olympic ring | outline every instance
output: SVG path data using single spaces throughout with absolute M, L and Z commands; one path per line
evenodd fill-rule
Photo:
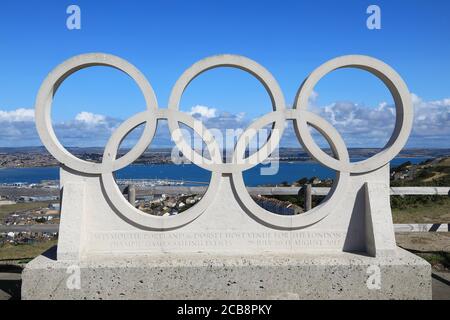
M 230 55 L 218 55 L 203 59 L 193 65 L 183 73 L 176 83 L 171 93 L 168 106 L 169 110 L 178 110 L 181 97 L 187 86 L 199 75 L 209 70 L 220 67 L 231 67 L 238 68 L 249 73 L 258 79 L 264 86 L 271 99 L 274 111 L 285 109 L 285 101 L 281 89 L 273 76 L 263 67 L 254 61 L 242 56 Z M 279 133 L 278 138 L 271 137 L 267 143 L 261 148 L 260 153 L 264 153 L 267 157 L 272 153 L 278 144 L 279 138 L 284 130 L 284 121 L 276 121 L 273 129 Z M 176 131 L 179 127 L 178 122 L 171 116 L 168 120 L 171 132 Z M 188 151 L 189 147 L 184 143 L 184 139 L 181 139 L 180 145 L 177 144 L 180 150 Z M 195 161 L 199 159 L 189 158 L 190 161 L 200 166 L 202 165 Z M 257 155 L 253 155 L 249 162 L 255 159 Z M 195 150 L 187 153 L 190 154 L 196 154 Z M 202 163 L 207 160 L 202 157 Z M 257 163 L 255 160 L 253 163 Z
M 302 110 L 306 110 L 308 105 L 308 100 L 314 87 L 320 79 L 330 72 L 340 68 L 357 68 L 365 70 L 378 77 L 389 89 L 394 99 L 396 110 L 396 124 L 392 136 L 381 152 L 365 160 L 353 163 L 342 163 L 330 157 L 317 146 L 313 139 L 309 130 L 307 130 L 307 123 L 300 118 L 295 119 L 294 125 L 297 136 L 305 149 L 309 151 L 312 157 L 322 164 L 337 171 L 343 171 L 353 173 L 360 173 L 372 171 L 386 164 L 394 158 L 401 150 L 406 143 L 413 124 L 413 117 L 411 95 L 406 85 L 398 73 L 389 66 L 381 61 L 367 56 L 350 55 L 333 59 L 325 63 L 319 67 L 304 81 L 297 94 L 294 105 L 294 109 L 298 108 Z
M 97 53 L 76 56 L 64 62 L 51 71 L 41 86 L 38 93 L 35 105 L 35 118 L 37 130 L 42 142 L 47 149 L 59 162 L 72 169 L 81 172 L 91 174 L 100 174 L 106 171 L 102 164 L 94 163 L 82 160 L 69 153 L 59 142 L 54 132 L 51 122 L 51 109 L 54 96 L 59 87 L 67 77 L 79 70 L 93 66 L 107 66 L 115 68 L 123 72 L 132 78 L 137 84 L 144 96 L 147 109 L 156 112 L 157 108 L 157 102 L 156 97 L 152 88 L 146 79 L 137 68 L 121 58 L 110 55 Z M 144 132 L 142 137 L 130 152 L 130 156 L 125 155 L 124 159 L 117 161 L 116 170 L 119 169 L 120 165 L 125 166 L 131 163 L 130 158 L 138 151 L 145 150 L 147 147 L 144 137 L 153 136 L 156 128 L 155 124 L 152 129 L 150 122 L 146 122 Z
M 406 142 L 412 127 L 413 115 L 410 93 L 402 78 L 388 65 L 371 57 L 351 55 L 330 60 L 315 70 L 303 83 L 299 89 L 292 109 L 287 109 L 283 94 L 275 78 L 263 67 L 254 61 L 241 56 L 231 55 L 222 55 L 206 58 L 194 64 L 182 74 L 172 90 L 167 109 L 160 109 L 151 85 L 137 68 L 120 58 L 108 54 L 94 53 L 74 57 L 56 67 L 43 82 L 38 93 L 35 106 L 37 131 L 45 147 L 56 159 L 67 167 L 82 173 L 98 175 L 108 198 L 118 213 L 130 222 L 144 228 L 154 230 L 168 230 L 181 227 L 193 221 L 203 213 L 215 198 L 223 174 L 230 174 L 233 188 L 237 199 L 252 217 L 274 228 L 287 229 L 297 229 L 314 224 L 326 217 L 344 196 L 349 183 L 350 174 L 370 172 L 384 166 L 398 154 Z M 144 96 L 147 110 L 133 116 L 120 125 L 113 133 L 105 148 L 102 163 L 93 163 L 79 159 L 68 152 L 59 142 L 52 127 L 50 117 L 53 97 L 61 83 L 73 73 L 84 68 L 97 65 L 113 67 L 129 75 L 137 84 Z M 307 110 L 309 96 L 317 82 L 328 73 L 339 68 L 349 67 L 369 71 L 383 81 L 393 96 L 396 108 L 396 123 L 393 135 L 382 151 L 367 160 L 351 163 L 345 142 L 335 128 L 321 117 Z M 181 214 L 167 217 L 158 217 L 143 213 L 125 200 L 114 180 L 113 172 L 125 167 L 138 159 L 152 141 L 160 119 L 167 119 L 172 138 L 180 151 L 193 163 L 211 172 L 210 184 L 201 201 Z M 210 131 L 205 128 L 202 122 L 179 110 L 179 102 L 184 91 L 191 81 L 204 72 L 217 67 L 232 67 L 241 69 L 256 77 L 264 86 L 272 101 L 273 111 L 256 120 L 239 137 L 230 163 L 223 163 L 219 146 Z M 298 139 L 304 148 L 314 159 L 337 172 L 337 178 L 330 193 L 320 205 L 303 214 L 292 216 L 275 215 L 256 204 L 246 189 L 242 173 L 266 159 L 278 146 L 287 120 L 292 121 Z M 209 160 L 191 148 L 180 132 L 179 122 L 187 125 L 204 140 L 210 156 Z M 264 146 L 245 159 L 245 149 L 258 130 L 272 123 L 272 132 Z M 117 158 L 117 152 L 121 142 L 133 129 L 145 123 L 143 132 L 136 145 L 124 156 Z M 333 158 L 320 149 L 311 136 L 308 125 L 312 126 L 324 136 L 333 151 Z

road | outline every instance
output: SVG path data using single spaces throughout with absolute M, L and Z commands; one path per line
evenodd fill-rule
M 0 233 L 15 232 L 44 232 L 53 233 L 58 232 L 59 228 L 59 224 L 34 224 L 32 225 L 0 225 Z

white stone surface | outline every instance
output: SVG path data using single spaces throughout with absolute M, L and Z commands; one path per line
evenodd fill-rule
M 177 229 L 197 219 L 211 205 L 222 175 L 231 175 L 233 190 L 241 206 L 262 222 L 274 228 L 289 229 L 297 229 L 313 225 L 331 213 L 345 197 L 350 181 L 350 174 L 366 175 L 387 165 L 397 154 L 405 144 L 411 129 L 413 114 L 410 94 L 403 80 L 392 68 L 380 61 L 370 57 L 353 55 L 340 57 L 327 62 L 315 70 L 302 84 L 298 92 L 292 109 L 287 109 L 284 97 L 275 78 L 261 65 L 245 57 L 233 55 L 221 55 L 209 57 L 196 63 L 185 71 L 176 83 L 172 91 L 167 109 L 159 109 L 151 86 L 142 74 L 133 66 L 123 59 L 105 54 L 95 53 L 74 57 L 55 68 L 46 78 L 39 91 L 36 101 L 36 125 L 43 143 L 52 154 L 67 167 L 81 174 L 92 174 L 101 179 L 102 187 L 110 203 L 125 219 L 143 228 L 160 231 Z M 127 120 L 115 130 L 107 144 L 103 156 L 102 163 L 91 163 L 74 157 L 60 144 L 53 131 L 50 118 L 53 97 L 61 83 L 71 74 L 81 69 L 97 65 L 113 67 L 126 73 L 135 80 L 144 95 L 148 110 L 137 114 Z M 327 121 L 315 114 L 307 111 L 309 97 L 316 83 L 328 73 L 336 69 L 345 67 L 358 68 L 371 72 L 385 83 L 393 96 L 397 112 L 396 123 L 393 135 L 385 147 L 379 153 L 364 161 L 351 162 L 344 142 L 339 133 Z M 113 172 L 131 163 L 139 157 L 152 141 L 159 119 L 167 119 L 172 137 L 178 148 L 187 158 L 200 167 L 211 171 L 212 177 L 208 191 L 200 203 L 188 210 L 186 214 L 167 217 L 156 217 L 144 214 L 126 202 L 122 196 L 114 181 Z M 311 156 L 324 165 L 337 171 L 336 184 L 332 190 L 333 196 L 319 206 L 304 214 L 287 217 L 275 215 L 261 208 L 250 198 L 243 181 L 242 172 L 255 166 L 265 160 L 278 145 L 287 120 L 292 121 L 298 138 L 304 148 Z M 179 102 L 184 91 L 191 81 L 200 74 L 216 67 L 234 67 L 249 73 L 258 79 L 268 92 L 273 105 L 273 111 L 256 120 L 242 133 L 236 144 L 231 163 L 223 163 L 219 147 L 210 131 L 205 128 L 202 122 L 185 113 L 179 111 Z M 204 140 L 211 158 L 206 158 L 195 151 L 185 141 L 179 129 L 180 122 L 190 127 Z M 121 141 L 131 130 L 144 123 L 145 127 L 142 135 L 137 144 L 125 155 L 117 159 L 117 151 Z M 258 130 L 268 125 L 273 125 L 269 139 L 258 151 L 245 158 L 245 149 Z M 315 127 L 327 139 L 334 154 L 333 158 L 320 149 L 313 140 L 309 131 L 308 125 Z
M 390 208 L 389 197 L 389 191 L 385 182 L 370 182 L 365 184 L 365 202 L 366 206 L 365 210 L 366 244 L 366 252 L 372 256 L 390 254 L 394 254 L 396 247 L 396 243 L 393 222 L 391 212 L 386 208 Z
M 102 196 L 102 183 L 96 176 L 83 176 L 61 169 L 61 177 L 63 192 L 63 210 L 61 219 L 60 246 L 58 250 L 58 259 L 72 259 L 72 252 L 82 253 L 81 259 L 94 255 L 111 253 L 118 254 L 189 253 L 203 252 L 210 253 L 226 253 L 246 254 L 270 252 L 300 253 L 333 251 L 338 252 L 346 251 L 366 252 L 367 245 L 366 226 L 371 226 L 375 222 L 379 224 L 376 234 L 378 249 L 395 248 L 395 241 L 390 208 L 388 200 L 389 188 L 385 182 L 389 174 L 388 165 L 367 175 L 349 176 L 350 182 L 346 192 L 339 201 L 335 198 L 329 216 L 306 228 L 294 229 L 280 229 L 261 222 L 250 212 L 241 206 L 232 186 L 231 178 L 227 176 L 221 177 L 212 204 L 195 220 L 180 228 L 165 231 L 149 230 L 136 225 L 122 216 L 108 201 L 108 197 Z M 366 207 L 368 201 L 365 184 L 368 177 L 373 183 L 378 182 L 376 190 L 372 190 L 371 196 L 378 197 L 377 207 L 371 206 L 369 212 L 374 211 L 371 220 Z M 84 196 L 74 192 L 65 194 L 66 182 L 73 189 L 75 185 L 85 189 Z M 78 221 L 83 217 L 83 228 L 76 228 Z M 73 245 L 79 245 L 78 250 L 73 249 Z M 73 197 L 70 205 L 64 206 Z M 65 248 L 70 248 L 69 252 L 65 253 Z M 277 218 L 290 218 L 273 215 Z
M 22 276 L 23 281 L 22 294 L 23 299 L 216 299 L 422 299 L 431 299 L 431 266 L 423 260 L 399 248 L 394 256 L 375 258 L 349 253 L 310 255 L 304 254 L 226 255 L 198 254 L 181 255 L 177 254 L 162 254 L 149 257 L 135 256 L 121 256 L 93 257 L 84 261 L 57 261 L 41 256 L 29 263 Z M 67 283 L 73 275 L 67 273 L 68 268 L 80 267 L 80 289 L 68 289 Z M 371 280 L 379 269 L 379 282 Z
M 66 184 L 64 180 L 64 175 L 62 175 L 61 184 L 63 187 L 62 189 L 61 212 L 64 212 L 60 221 L 58 248 L 58 256 L 60 260 L 76 260 L 81 258 L 82 254 L 81 250 L 85 249 L 85 239 L 84 235 L 86 210 L 85 206 L 86 190 L 87 183 L 75 183 L 68 181 Z M 71 212 L 77 214 L 70 214 Z
M 400 76 L 383 62 L 366 56 L 345 56 L 331 60 L 318 68 L 304 81 L 297 94 L 293 108 L 287 108 L 284 96 L 275 78 L 263 66 L 243 56 L 223 55 L 203 59 L 185 71 L 173 87 L 167 110 L 159 108 L 151 86 L 139 70 L 124 60 L 110 55 L 97 53 L 78 56 L 68 60 L 51 72 L 42 85 L 36 100 L 36 121 L 38 132 L 45 146 L 62 164 L 61 172 L 62 204 L 60 233 L 56 261 L 40 257 L 30 263 L 24 271 L 23 298 L 122 298 L 170 298 L 430 298 L 430 266 L 423 260 L 396 248 L 389 198 L 389 163 L 405 144 L 411 129 L 413 115 L 409 91 Z M 61 83 L 72 73 L 94 65 L 112 66 L 130 75 L 144 94 L 147 110 L 132 116 L 115 130 L 106 146 L 101 163 L 90 163 L 74 157 L 59 143 L 51 126 L 50 115 L 53 96 Z M 317 81 L 329 72 L 343 67 L 355 67 L 371 72 L 385 83 L 393 95 L 397 112 L 394 134 L 383 150 L 367 160 L 351 163 L 345 142 L 333 126 L 314 113 L 307 111 L 308 99 Z M 114 172 L 133 162 L 145 151 L 151 142 L 159 119 L 167 119 L 173 140 L 186 157 L 195 164 L 211 172 L 210 186 L 199 202 L 181 214 L 158 217 L 141 212 L 124 198 L 114 180 Z M 210 69 L 224 66 L 238 68 L 256 77 L 265 87 L 272 101 L 273 111 L 254 121 L 239 138 L 230 163 L 224 163 L 217 142 L 202 122 L 179 110 L 179 102 L 185 89 L 194 78 Z M 251 197 L 244 184 L 243 173 L 266 159 L 279 143 L 286 121 L 292 121 L 299 141 L 312 157 L 327 167 L 337 170 L 335 183 L 326 199 L 319 205 L 305 213 L 291 216 L 276 215 L 260 207 Z M 191 128 L 205 141 L 210 159 L 191 149 L 178 129 L 180 121 Z M 257 130 L 273 123 L 270 139 L 255 153 L 246 158 L 245 149 Z M 125 155 L 117 159 L 118 148 L 123 138 L 140 124 L 145 124 L 143 133 L 137 144 Z M 79 266 L 84 278 L 84 286 L 78 291 L 68 290 L 64 282 L 69 266 Z M 375 292 L 368 289 L 365 283 L 368 267 L 379 267 L 386 287 Z M 314 142 L 307 126 L 313 126 L 327 139 L 333 152 L 333 157 L 322 151 Z

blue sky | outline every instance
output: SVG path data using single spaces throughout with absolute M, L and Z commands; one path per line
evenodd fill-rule
M 368 54 L 384 61 L 400 72 L 414 96 L 417 122 L 408 147 L 450 147 L 450 93 L 449 77 L 450 73 L 450 2 L 446 0 L 420 1 L 367 1 L 359 0 L 329 1 L 238 1 L 232 0 L 172 1 L 91 1 L 17 1 L 1 0 L 0 7 L 0 120 L 5 131 L 0 136 L 0 146 L 39 145 L 31 122 L 35 96 L 42 81 L 52 68 L 73 55 L 90 52 L 104 52 L 121 56 L 139 68 L 147 77 L 155 90 L 160 106 L 165 108 L 172 85 L 185 69 L 201 58 L 220 53 L 232 53 L 248 56 L 265 66 L 277 79 L 285 95 L 287 103 L 291 104 L 299 85 L 310 72 L 329 59 L 346 54 Z M 55 98 L 53 117 L 57 133 L 66 145 L 103 145 L 112 130 L 123 120 L 144 109 L 142 96 L 132 81 L 118 71 L 99 67 L 74 74 L 64 83 Z M 387 141 L 394 120 L 387 119 L 392 101 L 389 92 L 378 79 L 361 71 L 340 69 L 324 78 L 315 89 L 317 95 L 312 107 L 335 124 L 349 146 L 380 146 Z M 240 71 L 220 69 L 202 75 L 192 83 L 183 96 L 182 110 L 187 112 L 206 111 L 195 114 L 211 126 L 221 123 L 224 117 L 234 119 L 236 127 L 270 111 L 268 96 L 256 79 Z M 381 7 L 381 30 L 369 30 L 366 26 L 366 9 L 372 3 Z M 67 7 L 76 3 L 81 9 L 81 30 L 66 29 Z M 364 124 L 365 132 L 352 129 L 356 122 L 346 121 L 348 117 Z

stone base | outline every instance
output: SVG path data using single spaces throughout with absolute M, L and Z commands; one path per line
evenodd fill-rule
M 23 271 L 22 298 L 27 299 L 228 299 L 431 299 L 431 267 L 426 261 L 402 249 L 397 249 L 395 253 L 388 256 L 374 258 L 363 255 L 350 253 L 332 254 L 304 254 L 300 255 L 270 254 L 255 256 L 234 256 L 201 254 L 181 255 L 170 254 L 145 257 L 128 256 L 91 258 L 85 261 L 55 261 L 48 253 L 38 257 L 30 262 Z M 380 289 L 367 285 L 368 278 L 376 272 L 379 267 L 381 275 Z M 80 266 L 80 289 L 68 289 L 67 284 L 76 285 L 76 269 L 72 266 Z

